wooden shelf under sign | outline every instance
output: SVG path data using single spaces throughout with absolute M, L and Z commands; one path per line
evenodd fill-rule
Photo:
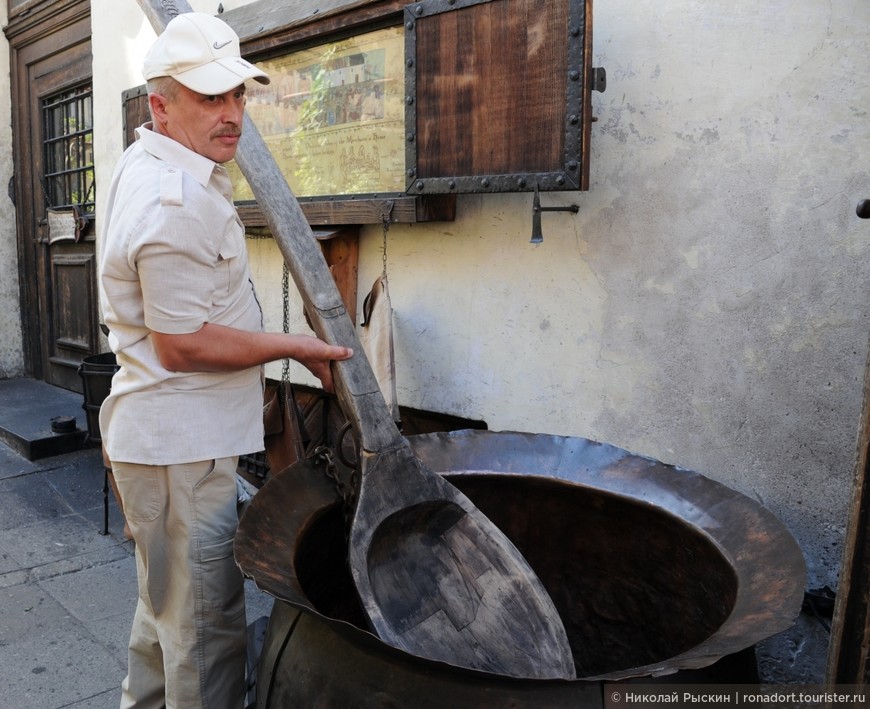
M 304 201 L 299 203 L 306 218 L 311 225 L 347 225 L 382 224 L 386 214 L 390 223 L 412 223 L 434 221 L 454 221 L 456 212 L 456 195 L 432 195 L 428 196 L 409 197 L 405 196 L 380 198 L 336 200 L 331 199 Z M 247 228 L 268 228 L 267 222 L 258 204 L 248 202 L 235 205 L 240 217 Z

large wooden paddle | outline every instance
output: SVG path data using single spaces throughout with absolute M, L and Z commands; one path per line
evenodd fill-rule
M 249 183 L 300 292 L 316 334 L 326 342 L 354 348 L 353 358 L 333 364 L 335 388 L 342 409 L 356 430 L 360 446 L 360 483 L 349 543 L 349 562 L 360 600 L 376 633 L 387 643 L 415 655 L 475 669 L 521 677 L 546 678 L 574 678 L 574 665 L 564 626 L 546 590 L 521 554 L 502 532 L 453 486 L 420 463 L 395 425 L 334 282 L 304 214 L 254 124 L 246 114 L 236 160 Z M 184 0 L 138 0 L 158 34 L 175 14 L 191 11 Z

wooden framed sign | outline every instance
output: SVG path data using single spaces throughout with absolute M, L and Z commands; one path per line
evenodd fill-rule
M 588 146 L 591 120 L 591 0 L 423 0 L 405 7 L 407 123 L 407 191 L 414 194 L 588 189 Z

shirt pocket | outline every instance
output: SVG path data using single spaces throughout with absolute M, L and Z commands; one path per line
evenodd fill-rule
M 231 229 L 224 237 L 218 252 L 218 261 L 216 271 L 215 293 L 216 297 L 216 306 L 224 303 L 231 297 L 233 289 L 237 286 L 240 275 L 242 258 L 242 252 L 244 248 L 244 238 Z

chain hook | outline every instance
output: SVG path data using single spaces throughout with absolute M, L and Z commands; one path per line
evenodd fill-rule
M 335 453 L 328 445 L 320 445 L 314 450 L 313 457 L 317 462 L 325 464 L 325 474 L 332 483 L 342 502 L 346 533 L 349 534 L 356 497 L 356 469 L 352 467 L 349 484 L 342 480 L 335 462 Z
M 387 272 L 387 234 L 390 226 L 392 213 L 394 206 L 394 201 L 388 201 L 384 203 L 385 208 L 382 214 L 383 237 L 382 260 L 382 276 L 386 278 Z

